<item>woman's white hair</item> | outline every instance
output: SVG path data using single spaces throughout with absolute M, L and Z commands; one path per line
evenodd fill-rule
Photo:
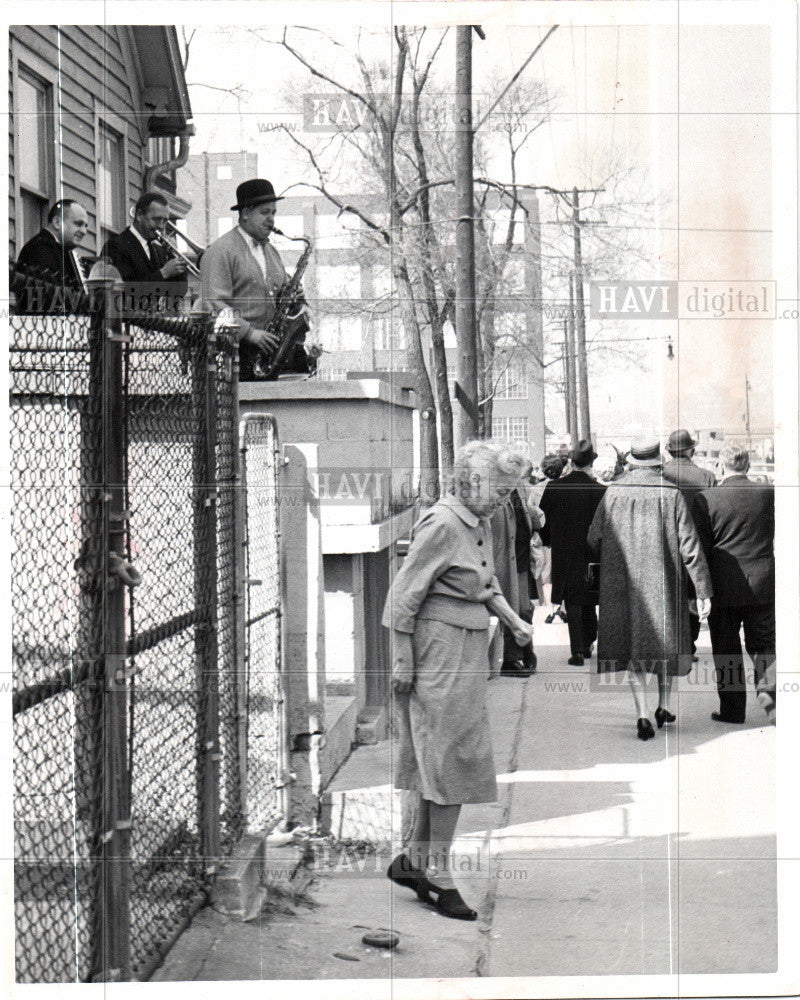
M 532 463 L 524 454 L 500 442 L 489 439 L 478 439 L 467 442 L 460 448 L 455 458 L 453 473 L 454 486 L 469 484 L 477 470 L 489 467 L 504 475 L 520 478 L 527 476 L 532 468 Z

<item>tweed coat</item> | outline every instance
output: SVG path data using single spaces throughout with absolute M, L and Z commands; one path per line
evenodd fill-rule
M 589 529 L 587 541 L 591 549 L 601 556 L 598 644 L 598 672 L 626 669 L 631 662 L 645 670 L 670 675 L 687 675 L 692 662 L 687 593 L 687 573 L 700 599 L 712 597 L 711 579 L 701 543 L 685 499 L 678 488 L 663 478 L 658 469 L 642 468 L 633 470 L 607 488 Z
M 551 581 L 552 585 L 551 602 L 556 605 L 566 601 L 579 604 L 595 603 L 590 598 L 586 577 L 588 562 L 586 539 L 588 530 L 606 487 L 581 470 L 574 470 L 565 476 L 547 483 L 539 504 L 546 518 L 541 534 L 542 542 L 551 548 L 552 556 Z

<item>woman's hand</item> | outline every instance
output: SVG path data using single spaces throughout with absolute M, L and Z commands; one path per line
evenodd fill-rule
M 395 694 L 408 694 L 413 686 L 414 672 L 413 643 L 412 634 L 395 631 L 392 634 L 392 689 Z
M 533 625 L 518 617 L 516 621 L 509 624 L 509 627 L 515 640 L 518 645 L 523 646 L 533 642 Z

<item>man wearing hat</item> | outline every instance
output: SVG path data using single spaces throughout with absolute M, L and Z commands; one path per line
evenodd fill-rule
M 607 487 L 588 532 L 588 544 L 600 557 L 598 672 L 626 671 L 637 710 L 637 736 L 645 741 L 655 735 L 647 710 L 646 679 L 650 672 L 658 677 L 658 706 L 654 714 L 658 728 L 677 719 L 668 709 L 673 676 L 688 674 L 692 662 L 686 592 L 687 578 L 694 584 L 700 615 L 706 618 L 711 608 L 712 587 L 707 563 L 694 522 L 681 492 L 661 475 L 660 441 L 656 437 L 633 442 L 628 458 L 629 472 Z
M 571 654 L 568 662 L 579 667 L 592 653 L 592 647 L 597 635 L 597 619 L 594 597 L 589 588 L 588 571 L 587 532 L 606 488 L 595 480 L 591 472 L 597 455 L 590 440 L 582 440 L 570 453 L 571 471 L 546 485 L 539 505 L 546 518 L 540 533 L 543 543 L 551 548 L 552 558 L 551 583 L 551 603 L 559 606 L 564 601 L 567 614 Z
M 663 465 L 662 472 L 663 477 L 678 486 L 686 501 L 691 514 L 694 518 L 695 499 L 700 492 L 715 485 L 716 479 L 713 472 L 697 466 L 692 460 L 697 442 L 687 429 L 682 428 L 673 432 L 668 439 L 667 449 L 672 459 Z M 691 602 L 689 616 L 690 631 L 692 642 L 692 650 L 694 654 L 700 629 L 700 620 L 694 609 L 694 593 L 690 582 L 686 598 Z
M 257 178 L 243 182 L 237 188 L 236 204 L 230 210 L 238 212 L 238 225 L 215 241 L 204 253 L 200 262 L 202 300 L 205 307 L 215 314 L 227 309 L 233 310 L 238 326 L 239 337 L 240 380 L 247 381 L 257 378 L 253 367 L 256 360 L 268 361 L 277 346 L 277 337 L 268 330 L 274 316 L 276 295 L 288 278 L 279 254 L 268 240 L 274 225 L 277 201 L 281 200 L 270 181 Z M 287 370 L 306 373 L 313 370 L 314 362 L 299 344 L 288 363 Z

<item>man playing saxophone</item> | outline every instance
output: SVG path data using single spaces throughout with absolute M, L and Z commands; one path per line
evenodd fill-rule
M 232 309 L 238 326 L 239 341 L 240 381 L 250 381 L 258 379 L 277 349 L 280 331 L 269 332 L 275 313 L 275 300 L 288 278 L 281 257 L 268 240 L 274 226 L 278 198 L 270 181 L 258 178 L 243 182 L 237 187 L 236 203 L 231 209 L 238 212 L 238 225 L 215 241 L 204 253 L 200 261 L 201 295 L 204 307 L 215 313 Z M 298 343 L 289 354 L 283 372 L 313 373 L 320 350 L 316 345 Z

